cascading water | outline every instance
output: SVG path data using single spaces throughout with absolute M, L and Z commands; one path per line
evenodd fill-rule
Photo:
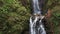
M 41 12 L 41 8 L 39 8 L 39 5 L 38 0 L 33 0 L 33 12 L 34 10 L 33 15 L 35 16 L 31 16 L 30 19 L 30 34 L 46 34 L 46 32 L 44 26 L 42 22 L 42 18 L 43 20 L 44 16 L 42 16 Z M 42 5 L 41 4 L 41 6 L 42 6 Z

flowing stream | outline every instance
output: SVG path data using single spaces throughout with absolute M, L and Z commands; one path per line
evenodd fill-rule
M 33 0 L 33 7 L 34 13 L 33 11 L 34 16 L 31 16 L 30 19 L 30 34 L 46 34 L 46 32 L 44 26 L 42 22 L 42 18 L 43 20 L 44 16 L 42 16 L 41 12 L 41 8 L 39 8 L 39 4 L 38 0 Z M 39 14 L 39 16 L 36 15 Z M 42 6 L 42 5 L 41 4 L 41 6 Z

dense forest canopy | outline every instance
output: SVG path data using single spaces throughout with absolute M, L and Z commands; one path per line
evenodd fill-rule
M 31 10 L 30 6 L 31 8 L 30 4 L 30 0 L 0 0 L 0 34 L 22 34 L 20 33 L 26 30 L 28 31 L 29 29 L 29 19 L 31 12 L 30 14 Z M 60 34 L 60 24 L 59 26 L 60 22 L 60 0 L 45 0 L 44 10 L 45 12 L 47 8 L 53 11 L 51 11 L 52 13 L 50 14 L 52 14 L 50 19 L 49 17 L 49 21 L 51 21 L 54 25 L 54 29 L 53 27 L 54 31 L 54 34 Z

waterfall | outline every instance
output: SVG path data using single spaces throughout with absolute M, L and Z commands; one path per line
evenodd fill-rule
M 39 8 L 39 3 L 38 0 L 32 0 L 33 1 L 33 10 L 34 11 L 33 14 L 35 15 L 30 17 L 30 34 L 46 34 L 46 32 L 43 23 L 42 23 L 42 20 L 44 18 L 44 16 L 42 16 L 41 12 L 43 12 L 41 11 L 41 8 Z M 39 14 L 37 15 L 37 14 Z M 38 16 L 38 15 L 40 15 Z M 41 6 L 42 6 L 42 5 Z
M 39 5 L 38 0 L 32 0 L 33 2 L 33 10 L 34 12 L 32 13 L 37 14 L 41 14 L 40 8 L 41 9 L 40 7 L 39 9 Z
M 46 34 L 46 32 L 44 28 L 44 26 L 42 22 L 42 19 L 45 17 L 43 16 L 38 17 L 40 16 L 36 16 L 34 20 L 33 21 L 33 17 L 30 17 L 30 33 L 33 34 Z

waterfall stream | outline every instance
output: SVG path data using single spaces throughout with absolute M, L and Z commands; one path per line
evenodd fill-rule
M 46 34 L 46 32 L 44 26 L 42 22 L 42 19 L 45 17 L 43 16 L 38 17 L 40 16 L 36 16 L 34 20 L 33 17 L 30 17 L 30 33 L 33 34 Z
M 30 19 L 30 34 L 46 34 L 46 32 L 44 26 L 42 22 L 42 18 L 43 20 L 44 16 L 42 16 L 41 12 L 41 8 L 39 8 L 39 4 L 38 0 L 33 0 L 33 7 L 34 13 L 33 11 L 34 16 L 31 16 Z M 39 16 L 37 16 L 38 13 Z M 41 4 L 41 6 L 42 6 L 42 5 Z

